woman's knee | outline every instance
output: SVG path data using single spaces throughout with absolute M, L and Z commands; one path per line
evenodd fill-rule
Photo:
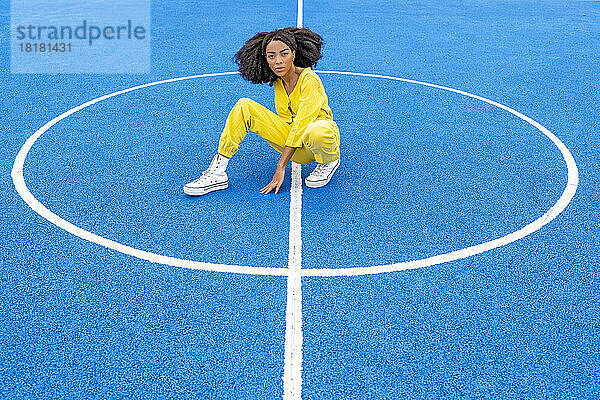
M 240 98 L 235 105 L 234 108 L 248 109 L 249 107 L 255 103 L 256 102 L 249 98 Z
M 318 120 L 309 124 L 306 129 L 302 139 L 304 144 L 309 148 L 313 147 L 315 144 L 319 143 L 326 144 L 330 145 L 337 141 L 338 135 L 327 120 Z

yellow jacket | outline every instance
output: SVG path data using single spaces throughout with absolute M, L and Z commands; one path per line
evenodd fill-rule
M 328 105 L 328 99 L 321 81 L 318 75 L 309 66 L 301 72 L 296 85 L 289 97 L 285 90 L 282 79 L 278 78 L 274 83 L 275 101 L 275 106 L 277 114 L 281 117 L 289 124 L 291 124 L 291 128 L 285 145 L 292 147 L 302 147 L 302 136 L 307 126 L 311 123 L 317 120 L 329 120 L 333 121 L 332 112 Z

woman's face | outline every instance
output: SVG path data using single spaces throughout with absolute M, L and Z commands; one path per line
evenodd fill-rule
M 284 42 L 277 40 L 272 40 L 266 47 L 266 58 L 270 67 L 276 75 L 282 77 L 289 73 L 294 66 L 293 62 L 295 54 Z

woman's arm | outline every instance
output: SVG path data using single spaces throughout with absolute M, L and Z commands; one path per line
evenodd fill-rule
M 302 146 L 302 135 L 307 126 L 312 122 L 316 120 L 322 105 L 325 100 L 319 89 L 321 84 L 313 77 L 306 77 L 300 84 L 301 92 L 298 111 L 296 116 L 293 120 L 283 152 L 272 180 L 268 185 L 261 189 L 260 194 L 268 194 L 275 187 L 277 193 L 284 179 L 286 166 L 297 148 Z
M 274 175 L 272 181 L 268 185 L 261 189 L 260 194 L 268 194 L 275 187 L 275 193 L 277 194 L 279 189 L 283 182 L 285 175 L 285 171 L 288 163 L 296 150 L 296 147 L 285 146 L 279 161 Z
M 300 90 L 301 90 L 297 114 L 293 120 L 285 146 L 302 147 L 302 136 L 308 125 L 316 120 L 325 100 L 323 93 L 321 93 L 321 86 L 317 78 L 310 76 L 306 76 L 300 84 Z

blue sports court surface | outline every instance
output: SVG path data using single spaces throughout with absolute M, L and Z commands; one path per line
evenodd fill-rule
M 600 399 L 600 1 L 519 0 L 381 1 L 153 1 L 150 5 L 150 69 L 142 73 L 17 73 L 11 66 L 11 3 L 2 0 L 0 9 L 2 110 L 0 165 L 2 220 L 0 224 L 0 399 Z M 273 87 L 245 82 L 231 58 L 253 34 L 290 26 L 304 26 L 324 36 L 323 57 L 316 66 L 341 134 L 341 165 L 328 185 L 314 190 L 300 184 L 316 165 L 291 165 L 279 194 L 260 195 L 259 190 L 270 182 L 280 155 L 261 138 L 250 132 L 228 166 L 230 188 L 199 197 L 186 197 L 181 186 L 199 176 L 212 159 L 228 113 L 240 97 L 248 97 L 274 110 Z M 56 8 L 57 15 L 68 17 L 74 8 Z

